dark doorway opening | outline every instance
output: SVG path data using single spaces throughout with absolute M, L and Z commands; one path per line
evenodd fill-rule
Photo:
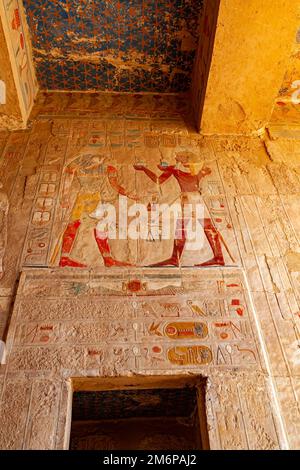
M 72 421 L 70 441 L 70 450 L 200 450 L 206 447 L 207 436 L 203 436 L 203 423 L 205 419 L 202 415 L 205 408 L 203 401 L 203 383 L 199 385 L 186 385 L 182 387 L 148 388 L 82 391 L 74 391 L 72 409 Z

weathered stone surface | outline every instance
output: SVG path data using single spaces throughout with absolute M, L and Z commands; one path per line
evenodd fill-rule
M 38 90 L 31 54 L 31 45 L 28 33 L 26 20 L 24 14 L 23 7 L 23 3 L 16 0 L 9 1 L 5 0 L 0 4 L 0 79 L 4 81 L 6 88 L 6 104 L 1 104 L 0 119 L 0 129 L 7 129 L 11 130 L 25 128 Z
M 272 406 L 272 397 L 269 391 L 267 382 L 263 377 L 247 375 L 219 375 L 210 380 L 207 393 L 208 415 L 208 423 L 213 444 L 212 449 L 226 449 L 241 450 L 247 448 L 254 450 L 264 449 L 267 450 L 274 450 L 279 448 L 278 435 L 278 428 L 276 424 L 276 414 Z
M 258 132 L 268 124 L 276 98 L 282 82 L 282 78 L 288 66 L 291 47 L 294 43 L 299 21 L 297 17 L 298 3 L 292 0 L 285 0 L 275 3 L 271 0 L 267 0 L 262 3 L 257 0 L 244 1 L 242 9 L 239 0 L 221 0 L 220 4 L 214 48 L 201 122 L 197 121 L 204 134 L 249 134 Z M 280 43 L 274 39 L 274 30 L 280 32 Z M 239 43 L 238 49 L 234 46 Z
M 169 271 L 166 267 L 164 270 L 147 270 L 134 294 L 128 289 L 117 290 L 118 284 L 124 285 L 124 274 L 113 276 L 104 269 L 93 274 L 83 271 L 76 273 L 76 281 L 80 286 L 86 280 L 85 289 L 76 296 L 77 307 L 73 312 L 70 301 L 69 315 L 65 317 L 65 295 L 74 279 L 72 273 L 64 273 L 59 269 L 48 271 L 27 270 L 22 276 L 8 338 L 9 355 L 7 368 L 10 377 L 27 375 L 32 386 L 32 399 L 28 413 L 26 437 L 24 443 L 25 448 L 54 448 L 67 446 L 70 398 L 64 385 L 61 390 L 61 381 L 74 377 L 110 377 L 137 374 L 153 375 L 181 373 L 200 374 L 209 377 L 208 406 L 212 414 L 210 423 L 211 445 L 216 448 L 257 448 L 271 449 L 280 447 L 284 441 L 278 440 L 271 415 L 277 412 L 269 407 L 268 385 L 261 371 L 266 371 L 249 296 L 242 271 L 238 269 L 196 271 L 189 269 Z M 48 321 L 41 321 L 42 311 L 47 308 L 51 301 Z M 255 394 L 260 394 L 261 407 L 257 412 L 255 404 Z M 130 281 L 139 277 L 143 272 L 131 270 Z M 101 279 L 101 288 L 106 289 L 104 297 L 95 288 Z M 119 318 L 111 321 L 110 314 L 115 310 L 119 312 Z M 98 312 L 93 309 L 97 303 L 100 307 L 101 322 L 97 321 Z M 63 393 L 63 409 L 59 403 L 59 393 Z M 54 298 L 52 287 L 60 286 Z M 54 431 L 58 422 L 59 434 Z M 46 288 L 40 291 L 41 283 Z M 38 291 L 39 297 L 32 297 Z M 26 314 L 26 304 L 30 314 Z M 120 317 L 120 305 L 123 309 Z M 103 309 L 104 304 L 110 308 Z
M 134 97 L 84 96 L 48 94 L 39 98 L 33 128 L 24 132 L 0 133 L 0 173 L 10 204 L 4 278 L 0 281 L 0 318 L 2 333 L 16 289 L 18 293 L 8 334 L 8 364 L 0 369 L 3 391 L 4 426 L 9 434 L 0 438 L 0 446 L 11 448 L 63 448 L 68 446 L 71 397 L 70 377 L 107 377 L 141 375 L 200 374 L 208 378 L 210 385 L 207 397 L 211 447 L 216 448 L 299 448 L 297 423 L 300 419 L 298 408 L 300 293 L 299 185 L 300 165 L 300 142 L 297 138 L 267 137 L 261 139 L 240 137 L 202 138 L 184 123 L 185 107 L 180 99 L 162 100 L 156 105 L 150 96 L 140 102 Z M 161 159 L 174 163 L 176 153 L 188 149 L 198 157 L 191 163 L 208 166 L 212 173 L 202 181 L 201 193 L 228 247 L 222 246 L 226 266 L 201 269 L 194 266 L 199 258 L 208 259 L 208 247 L 196 256 L 186 256 L 180 268 L 149 268 L 147 260 L 162 261 L 173 246 L 147 242 L 146 246 L 126 243 L 122 246 L 112 245 L 116 260 L 135 260 L 135 266 L 105 268 L 93 234 L 94 222 L 88 215 L 94 208 L 88 208 L 74 246 L 74 260 L 88 262 L 90 269 L 60 267 L 62 239 L 73 210 L 76 196 L 89 193 L 88 185 L 73 184 L 68 205 L 61 196 L 71 162 L 89 151 L 92 156 L 103 156 L 118 169 L 121 183 L 131 194 L 140 193 L 145 203 L 159 192 L 143 174 L 134 174 L 133 163 L 143 161 L 159 176 L 157 167 Z M 178 187 L 175 179 L 161 186 L 163 202 L 178 196 Z M 100 176 L 99 181 L 103 195 L 114 195 L 111 184 Z M 15 386 L 18 392 L 13 408 L 7 400 Z M 19 418 L 13 413 L 22 401 L 23 407 Z M 29 410 L 28 393 L 37 398 Z M 18 285 L 17 280 L 23 265 L 27 266 Z M 45 405 L 45 412 L 38 407 L 39 397 Z M 185 168 L 190 174 L 198 168 Z M 277 418 L 281 414 L 283 427 Z
M 15 100 L 17 92 L 15 86 L 11 67 L 9 57 L 7 46 L 4 34 L 1 19 L 0 22 L 0 65 L 1 63 L 0 71 L 1 69 L 0 79 L 6 83 L 7 91 L 7 104 L 1 106 L 0 121 L 0 129 L 17 129 L 22 126 L 22 122 L 20 108 L 17 101 Z
M 60 270 L 53 270 L 50 276 L 43 277 L 43 272 L 35 270 L 23 275 L 10 330 L 15 329 L 9 369 L 13 371 L 30 370 L 59 370 L 63 369 L 78 370 L 83 367 L 83 356 L 85 356 L 85 367 L 89 369 L 103 367 L 108 368 L 109 354 L 113 356 L 111 367 L 122 366 L 128 369 L 134 367 L 135 371 L 153 369 L 154 365 L 161 370 L 169 368 L 172 363 L 174 367 L 210 365 L 250 367 L 257 369 L 260 359 L 258 344 L 252 318 L 252 312 L 242 273 L 238 270 L 218 271 L 206 270 L 205 275 L 188 270 L 173 272 L 173 277 L 177 278 L 182 286 L 173 285 L 172 276 L 168 280 L 169 270 L 165 269 L 156 275 L 149 270 L 144 276 L 143 288 L 133 296 L 131 292 L 117 290 L 117 279 L 100 271 L 94 277 L 83 272 L 76 275 L 77 285 L 85 287 L 82 292 L 67 300 L 66 293 L 70 294 L 69 285 L 73 286 L 74 278 L 71 274 L 62 274 Z M 94 290 L 100 277 L 102 289 L 107 288 L 104 296 Z M 39 295 L 35 304 L 32 300 L 32 295 L 37 293 L 37 288 Z M 61 287 L 52 298 L 56 285 Z M 131 278 L 135 279 L 135 273 L 131 269 Z M 147 283 L 150 278 L 153 285 Z M 42 284 L 45 290 L 39 290 Z M 113 321 L 113 312 L 117 313 Z
M 26 425 L 29 412 L 30 401 L 30 397 L 32 385 L 29 381 L 23 380 L 6 380 L 1 400 L 0 427 L 0 440 L 2 449 L 11 450 L 22 450 L 24 447 L 24 437 L 26 430 Z
M 8 319 L 9 317 L 11 304 L 12 302 L 12 298 L 10 297 L 2 297 L 0 294 L 0 338 L 2 338 L 6 328 Z
M 28 448 L 36 450 L 53 450 L 56 437 L 57 423 L 59 414 L 60 390 L 60 384 L 53 381 L 35 381 L 32 388 L 30 412 L 26 430 L 26 435 L 24 441 L 25 448 Z
M 300 381 L 298 377 L 294 378 L 290 377 L 277 377 L 276 380 L 276 385 L 278 393 L 282 414 L 287 431 L 288 438 L 289 442 L 291 448 L 295 449 L 299 449 L 300 445 L 300 437 L 299 405 L 300 387 Z
M 3 190 L 3 185 L 0 181 L 0 280 L 3 276 L 4 270 L 4 257 L 6 249 L 7 241 L 8 218 L 9 204 L 8 198 L 7 194 Z

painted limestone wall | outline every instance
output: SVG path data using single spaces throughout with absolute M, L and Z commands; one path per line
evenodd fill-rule
M 1 43 L 0 52 L 0 79 L 5 83 L 6 91 L 6 104 L 0 104 L 0 108 L 1 126 L 2 129 L 11 128 L 17 128 L 21 126 L 21 114 L 17 97 L 17 93 L 15 85 L 12 71 L 10 63 L 9 55 L 3 30 L 1 22 L 0 24 L 0 45 Z
M 2 145 L 1 161 L 2 199 L 10 201 L 7 222 L 8 234 L 3 262 L 4 273 L 0 283 L 2 332 L 13 309 L 11 328 L 8 333 L 8 363 L 1 368 L 3 427 L 9 430 L 2 442 L 4 447 L 62 448 L 66 441 L 65 421 L 70 400 L 68 380 L 72 376 L 131 374 L 141 368 L 146 374 L 189 372 L 206 376 L 212 385 L 208 390 L 208 412 L 212 446 L 218 448 L 244 448 L 247 438 L 250 448 L 299 447 L 299 354 L 300 250 L 298 219 L 300 199 L 299 141 L 296 137 L 266 139 L 234 137 L 202 138 L 190 125 L 185 100 L 176 97 L 91 94 L 50 94 L 40 95 L 32 130 L 0 134 Z M 96 236 L 98 221 L 97 208 L 100 200 L 116 203 L 120 195 L 147 203 L 186 201 L 194 194 L 206 205 L 204 246 L 191 252 L 186 243 L 176 247 L 172 239 L 166 242 L 149 238 L 140 243 L 100 243 Z M 121 318 L 112 319 L 117 306 L 95 310 L 95 297 L 105 295 L 108 305 L 121 297 L 128 308 Z M 179 334 L 183 323 L 188 324 L 189 338 L 174 340 L 171 332 Z M 23 275 L 14 309 L 10 306 L 15 296 L 19 272 L 23 269 L 30 270 Z M 16 431 L 29 417 L 25 442 Z M 154 310 L 147 310 L 148 291 L 157 300 Z M 17 418 L 12 412 L 22 400 L 25 404 Z M 108 283 L 108 292 L 99 291 L 98 273 L 102 284 Z M 47 423 L 48 435 L 38 433 L 41 423 Z M 225 274 L 230 278 L 222 295 L 217 288 L 222 288 Z M 49 411 L 56 410 L 59 402 L 63 411 L 60 417 Z M 269 418 L 275 416 L 275 427 L 270 427 Z M 13 402 L 11 396 L 11 389 L 18 391 Z M 246 415 L 246 426 L 240 423 Z M 215 280 L 208 285 L 208 276 Z M 112 330 L 107 326 L 116 321 Z
M 299 121 L 300 97 L 300 26 L 294 37 L 288 65 L 283 81 L 276 100 L 272 117 L 272 125 L 283 125 L 295 127 Z M 300 24 L 300 7 L 299 5 L 298 16 L 298 24 Z
M 0 422 L 0 449 L 57 449 L 68 448 L 72 394 L 70 378 L 79 378 L 88 385 L 90 377 L 131 377 L 135 375 L 185 375 L 208 378 L 206 394 L 210 449 L 277 449 L 285 446 L 272 391 L 256 330 L 256 326 L 242 271 L 238 269 L 210 269 L 197 271 L 190 269 L 116 269 L 112 271 L 105 269 L 98 272 L 30 269 L 22 274 L 7 342 L 8 356 L 3 388 Z
M 197 122 L 203 134 L 231 134 L 248 135 L 259 133 L 269 122 L 277 95 L 282 83 L 289 61 L 291 49 L 299 23 L 297 16 L 298 8 L 298 2 L 294 0 L 266 0 L 262 2 L 258 0 L 221 0 L 220 5 L 213 52 L 201 122 Z M 275 39 L 280 37 L 280 42 Z
M 19 120 L 21 115 L 22 124 L 13 126 L 14 127 L 25 127 L 35 99 L 38 89 L 32 58 L 31 50 L 31 46 L 28 34 L 27 25 L 22 2 L 21 0 L 14 0 L 12 1 L 4 0 L 0 2 L 1 28 L 1 33 L 2 55 L 6 49 L 8 53 L 3 59 L 2 67 L 3 79 L 6 84 L 8 92 L 7 106 L 3 109 L 3 113 L 14 116 Z
M 211 0 L 209 1 L 205 1 L 201 14 L 200 23 L 200 34 L 201 40 L 199 42 L 193 69 L 192 92 L 192 96 L 193 110 L 197 126 L 200 126 L 206 93 L 206 89 L 210 70 L 213 51 L 220 4 L 220 0 Z
M 300 80 L 300 26 L 295 35 L 291 50 L 290 59 L 286 73 L 279 94 L 278 98 L 278 102 L 284 103 L 296 98 L 295 93 L 300 87 L 295 85 L 300 85 L 293 83 Z M 298 11 L 298 20 L 300 24 L 300 5 Z

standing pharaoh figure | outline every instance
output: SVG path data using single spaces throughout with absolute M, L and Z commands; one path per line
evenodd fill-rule
M 204 213 L 203 219 L 199 221 L 203 228 L 204 233 L 213 255 L 211 259 L 195 265 L 196 266 L 224 266 L 225 264 L 222 248 L 223 243 L 225 246 L 225 241 L 215 226 L 208 209 L 201 194 L 200 188 L 200 184 L 203 179 L 211 174 L 211 170 L 205 167 L 198 171 L 197 165 L 194 161 L 196 156 L 191 153 L 185 151 L 176 153 L 176 165 L 169 165 L 161 163 L 158 168 L 162 173 L 158 176 L 144 165 L 134 165 L 135 170 L 144 172 L 154 183 L 162 185 L 171 178 L 175 178 L 180 188 L 180 199 L 182 207 L 187 203 L 197 203 L 203 205 Z M 187 242 L 185 226 L 185 222 L 183 218 L 178 218 L 176 225 L 176 232 L 182 235 L 175 240 L 171 257 L 151 266 L 155 267 L 168 266 L 179 266 L 185 247 L 186 249 Z
M 0 181 L 0 280 L 3 276 L 4 272 L 3 265 L 3 261 L 5 253 L 7 242 L 7 235 L 8 217 L 9 203 L 7 195 L 3 190 L 3 186 Z

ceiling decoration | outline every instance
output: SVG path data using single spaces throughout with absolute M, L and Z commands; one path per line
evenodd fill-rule
M 58 90 L 92 90 L 134 92 L 182 92 L 190 88 L 193 63 L 198 40 L 198 26 L 203 0 L 55 0 L 24 0 L 29 25 L 31 32 L 34 55 L 38 78 L 41 89 Z

